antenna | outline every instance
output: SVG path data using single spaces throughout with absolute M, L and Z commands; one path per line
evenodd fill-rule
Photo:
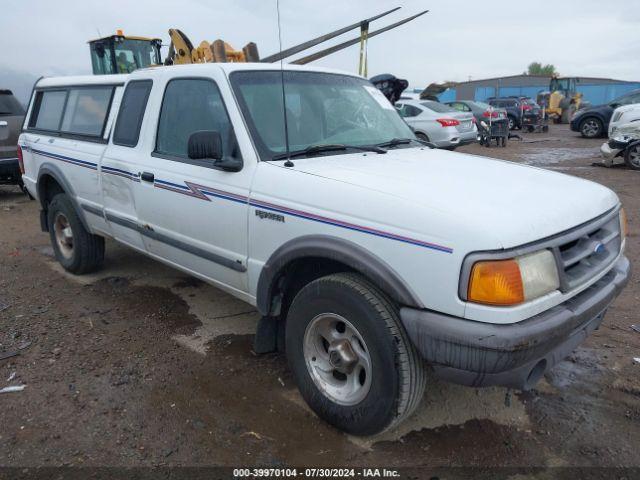
M 290 160 L 290 151 L 288 133 L 288 127 L 286 103 L 286 99 L 284 81 L 284 76 L 283 61 L 284 57 L 280 56 L 279 60 L 280 64 L 281 77 L 282 95 L 283 114 L 284 122 L 285 144 L 287 159 L 284 165 L 289 167 L 294 165 Z M 276 0 L 277 16 L 278 28 L 279 50 L 281 54 L 282 52 L 281 18 L 280 15 L 279 0 Z

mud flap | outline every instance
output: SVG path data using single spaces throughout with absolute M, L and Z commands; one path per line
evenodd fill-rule
M 285 332 L 284 323 L 279 317 L 267 316 L 262 316 L 258 323 L 256 333 L 254 339 L 254 345 L 253 349 L 256 354 L 261 354 L 270 353 L 278 351 L 284 351 L 284 334 Z
M 40 223 L 41 231 L 43 232 L 47 232 L 50 230 L 48 229 L 47 212 L 44 210 L 40 210 Z

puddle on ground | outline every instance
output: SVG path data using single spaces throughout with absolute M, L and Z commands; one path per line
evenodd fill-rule
M 530 151 L 526 153 L 518 154 L 518 158 L 522 159 L 522 164 L 540 166 L 555 165 L 567 161 L 599 158 L 601 152 L 597 146 L 591 148 L 541 148 Z
M 578 386 L 596 388 L 593 380 L 593 376 L 602 375 L 606 372 L 604 353 L 600 351 L 582 347 L 578 347 L 569 357 L 558 363 L 549 371 L 545 374 L 545 378 L 549 385 L 561 389 L 571 386 Z
M 203 355 L 207 352 L 210 342 L 219 336 L 231 334 L 242 335 L 254 333 L 260 316 L 256 310 L 246 303 L 204 282 L 197 281 L 191 277 L 133 250 L 110 241 L 107 245 L 105 268 L 95 273 L 77 276 L 66 272 L 53 257 L 52 247 L 43 247 L 40 251 L 47 259 L 47 264 L 62 276 L 76 283 L 87 285 L 112 278 L 126 279 L 131 286 L 166 288 L 186 302 L 189 308 L 189 313 L 195 316 L 202 324 L 191 335 L 174 335 L 173 339 L 183 346 Z
M 447 425 L 461 425 L 472 419 L 487 419 L 497 424 L 524 429 L 529 428 L 529 418 L 525 410 L 525 406 L 518 396 L 511 395 L 510 406 L 505 406 L 505 397 L 507 389 L 494 387 L 488 388 L 474 388 L 448 383 L 437 379 L 429 374 L 423 400 L 412 416 L 407 419 L 396 428 L 378 435 L 367 437 L 359 437 L 346 435 L 350 442 L 364 449 L 371 449 L 376 443 L 391 441 L 397 441 L 411 432 L 441 427 Z M 299 393 L 297 389 L 290 389 L 283 392 L 284 397 L 301 408 L 311 411 Z

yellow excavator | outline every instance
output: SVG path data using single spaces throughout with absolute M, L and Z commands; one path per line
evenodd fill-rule
M 293 64 L 306 64 L 358 43 L 360 48 L 359 74 L 367 76 L 367 43 L 368 39 L 404 24 L 428 12 L 426 10 L 375 31 L 369 31 L 369 23 L 398 10 L 400 6 L 390 10 L 289 48 L 264 58 L 260 58 L 257 45 L 251 42 L 240 50 L 236 50 L 223 40 L 218 39 L 211 43 L 203 41 L 196 47 L 180 29 L 169 29 L 169 36 L 171 40 L 167 57 L 162 62 L 160 50 L 162 43 L 160 39 L 134 36 L 127 36 L 120 30 L 114 35 L 89 41 L 93 74 L 105 74 L 128 73 L 136 69 L 162 65 L 172 65 L 217 62 L 253 62 L 272 63 L 285 59 L 356 28 L 360 28 L 360 36 L 292 61 Z
M 550 81 L 549 90 L 538 94 L 537 103 L 542 106 L 545 105 L 547 116 L 557 123 L 569 123 L 574 113 L 582 107 L 586 106 L 582 94 L 577 91 L 577 85 L 578 79 L 574 77 L 563 77 L 553 76 Z

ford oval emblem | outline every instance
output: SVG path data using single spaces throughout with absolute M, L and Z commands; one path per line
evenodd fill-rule
M 594 253 L 598 254 L 604 251 L 605 247 L 602 243 L 597 243 L 594 248 Z

